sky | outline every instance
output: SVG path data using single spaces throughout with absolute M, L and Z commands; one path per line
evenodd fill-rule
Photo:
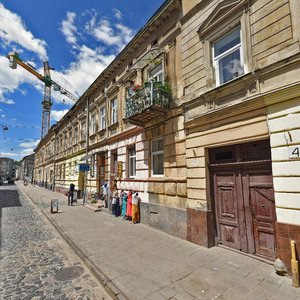
M 40 140 L 41 132 L 43 89 L 44 83 L 19 65 L 16 69 L 10 69 L 7 54 L 12 51 L 16 51 L 21 59 L 35 68 L 43 76 L 43 62 L 48 61 L 51 68 L 51 78 L 74 95 L 80 96 L 143 26 L 162 4 L 165 0 L 53 0 L 49 1 L 41 0 L 0 0 L 0 157 L 7 157 L 19 160 L 32 152 Z M 52 90 L 51 97 L 53 104 L 51 111 L 51 125 L 56 123 L 72 106 L 74 102 L 61 94 Z

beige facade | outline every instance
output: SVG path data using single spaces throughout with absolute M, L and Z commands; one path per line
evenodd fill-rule
M 92 170 L 87 175 L 86 190 L 100 194 L 102 182 L 108 182 L 119 190 L 138 190 L 141 194 L 142 201 L 141 210 L 142 222 L 202 245 L 209 246 L 221 244 L 252 254 L 272 259 L 279 257 L 289 266 L 288 240 L 293 239 L 300 245 L 299 151 L 300 139 L 299 113 L 300 81 L 299 27 L 300 5 L 298 0 L 259 0 L 255 1 L 235 0 L 211 1 L 199 0 L 165 1 L 165 3 L 144 27 L 88 89 L 76 104 L 37 146 L 36 173 L 41 181 L 50 180 L 57 190 L 64 191 L 72 181 L 80 191 L 84 189 L 84 174 L 78 171 L 78 163 L 88 161 Z
M 206 230 L 198 231 L 196 221 L 190 218 L 189 230 L 192 234 L 189 238 L 199 243 L 216 242 L 249 253 L 273 258 L 280 257 L 289 267 L 289 239 L 296 239 L 300 244 L 299 235 L 300 203 L 298 199 L 299 189 L 298 162 L 299 94 L 299 18 L 300 6 L 298 1 L 261 1 L 183 1 L 185 13 L 182 19 L 182 71 L 184 83 L 184 101 L 187 161 L 187 203 L 190 208 L 197 208 L 203 212 L 198 221 Z M 255 147 L 262 147 L 260 154 L 255 153 Z M 273 171 L 273 181 L 268 180 Z M 263 148 L 266 143 L 269 150 Z M 233 153 L 238 150 L 245 153 Z

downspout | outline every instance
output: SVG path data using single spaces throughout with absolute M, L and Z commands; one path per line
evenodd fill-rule
M 57 133 L 55 130 L 54 139 L 54 146 L 53 163 L 53 170 L 52 187 L 52 191 L 55 191 L 55 186 L 56 182 L 55 184 L 56 172 L 56 158 L 57 142 Z
M 86 153 L 85 151 L 86 158 L 87 158 L 89 146 L 89 97 L 87 97 L 86 100 Z M 87 177 L 87 175 L 88 171 L 85 171 L 84 174 L 84 189 L 83 202 L 83 206 L 86 201 Z M 86 159 L 86 164 L 88 164 L 88 159 Z

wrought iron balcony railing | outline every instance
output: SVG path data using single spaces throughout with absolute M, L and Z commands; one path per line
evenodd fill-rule
M 171 94 L 170 87 L 160 82 L 151 82 L 151 81 L 144 84 L 144 88 L 141 88 L 135 91 L 135 93 L 126 99 L 125 114 L 125 118 L 128 119 L 135 116 L 145 112 L 151 108 L 156 108 L 154 107 L 160 108 L 167 111 L 170 107 L 171 101 Z

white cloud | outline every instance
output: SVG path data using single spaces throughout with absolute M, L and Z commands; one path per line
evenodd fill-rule
M 7 116 L 5 114 L 1 114 L 0 116 L 1 118 L 5 118 Z
M 41 59 L 46 60 L 47 58 L 46 46 L 46 42 L 43 40 L 35 38 L 31 32 L 27 30 L 26 26 L 22 19 L 16 14 L 5 8 L 3 4 L 0 3 L 0 37 L 6 45 L 17 44 L 26 49 L 32 51 L 40 56 Z
M 114 55 L 105 55 L 101 47 L 93 49 L 90 48 L 85 45 L 80 46 L 78 55 L 76 61 L 72 62 L 67 70 L 65 70 L 63 75 L 68 82 L 72 83 L 72 84 L 81 95 L 115 57 Z M 65 97 L 66 103 L 74 104 L 74 102 Z
M 10 105 L 11 104 L 15 104 L 15 103 L 12 99 L 8 99 L 4 98 L 4 97 L 3 95 L 0 90 L 0 96 L 3 97 L 3 98 L 0 99 L 0 103 L 9 104 Z
M 32 141 L 29 141 L 20 143 L 19 146 L 23 148 L 32 148 L 36 147 L 40 140 L 36 140 Z
M 77 15 L 73 12 L 69 12 L 68 10 L 67 15 L 67 19 L 63 21 L 62 22 L 61 30 L 62 32 L 65 36 L 67 42 L 71 44 L 76 44 L 77 40 L 75 35 L 77 32 L 77 28 L 74 24 L 76 16 Z
M 9 68 L 9 63 L 8 59 L 4 56 L 0 56 L 0 102 L 6 104 L 15 104 L 14 100 L 8 98 L 7 95 L 13 92 L 18 89 L 19 85 L 23 83 L 28 83 L 33 85 L 39 90 L 43 91 L 43 84 L 37 78 L 21 67 L 20 67 L 15 70 Z
M 57 111 L 59 110 L 52 110 L 51 113 L 51 119 L 55 121 L 59 121 L 68 111 L 68 109 L 64 109 L 66 110 Z
M 113 8 L 114 16 L 115 18 L 119 20 L 122 19 L 123 16 L 122 15 L 121 11 L 115 8 Z
M 115 24 L 110 22 L 107 18 L 103 18 L 97 21 L 98 16 L 95 12 L 91 12 L 92 16 L 89 22 L 85 23 L 85 28 L 88 33 L 93 36 L 96 40 L 101 42 L 108 46 L 116 46 L 117 50 L 118 51 L 122 50 L 127 43 L 132 39 L 134 33 L 132 29 L 120 23 Z

